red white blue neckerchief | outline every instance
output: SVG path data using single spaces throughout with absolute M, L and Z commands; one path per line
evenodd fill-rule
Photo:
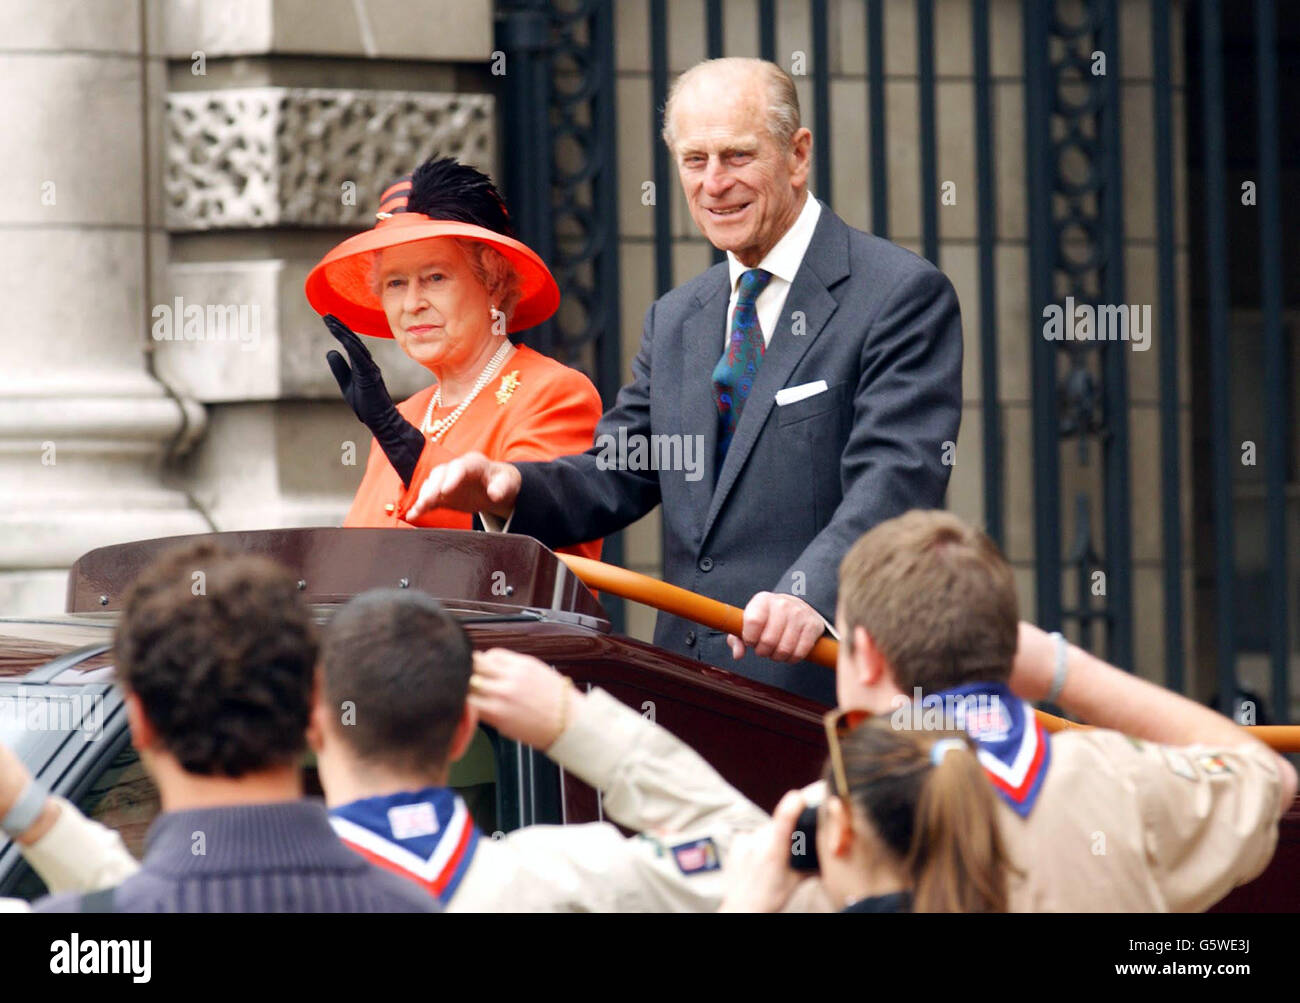
M 353 850 L 378 866 L 413 880 L 425 888 L 445 907 L 451 899 L 472 862 L 481 835 L 474 823 L 463 800 L 452 789 L 432 787 L 359 800 L 331 809 L 330 822 L 338 837 Z
M 942 697 L 945 719 L 951 706 L 957 715 L 953 723 L 957 729 L 964 728 L 976 744 L 978 758 L 995 789 L 1005 802 L 1022 817 L 1028 816 L 1040 791 L 1050 763 L 1050 737 L 1038 720 L 1031 705 L 1013 694 L 1005 684 L 988 682 L 959 686 L 934 695 Z

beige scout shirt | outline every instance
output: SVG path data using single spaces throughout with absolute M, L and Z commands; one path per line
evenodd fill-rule
M 1163 746 L 1128 738 L 1116 732 L 1098 729 L 1058 733 L 1051 738 L 1051 761 L 1042 791 L 1028 819 L 1022 819 L 1000 800 L 1000 828 L 1010 857 L 1021 873 L 1012 877 L 1009 891 L 1012 911 L 1201 911 L 1263 871 L 1274 853 L 1278 831 L 1280 784 L 1272 752 L 1253 742 L 1227 748 Z
M 1092 729 L 1061 732 L 1051 738 L 1051 763 L 1038 799 L 1027 820 L 998 798 L 998 821 L 1005 848 L 1015 869 L 1008 883 L 1011 912 L 1119 912 L 1202 911 L 1264 870 L 1273 855 L 1278 835 L 1280 783 L 1271 752 L 1253 742 L 1229 748 L 1163 746 L 1126 737 L 1115 731 Z M 816 878 L 798 886 L 784 911 L 814 912 L 835 910 L 829 895 Z M 821 781 L 804 789 L 809 799 L 821 799 Z
M 1052 737 L 1052 762 L 1034 810 L 1026 821 L 999 802 L 1001 831 L 1017 873 L 1010 882 L 1012 911 L 1200 911 L 1259 874 L 1270 861 L 1277 841 L 1279 782 L 1272 753 L 1252 742 L 1226 749 L 1163 746 L 1131 739 L 1110 730 L 1063 732 Z M 626 838 L 608 822 L 576 826 L 533 826 L 497 840 L 484 839 L 451 905 L 451 911 L 524 910 L 713 910 L 722 898 L 720 869 L 682 873 L 671 848 L 711 838 L 723 863 L 733 835 L 759 825 L 767 818 L 681 741 L 598 689 L 591 691 L 571 725 L 547 753 L 565 769 L 602 791 L 607 816 L 651 836 Z M 50 833 L 23 852 L 53 892 L 114 886 L 139 867 L 116 834 L 66 804 Z M 817 881 L 807 881 L 790 905 L 791 910 L 831 907 Z M 0 909 L 26 907 L 16 900 L 0 900 Z
M 528 827 L 495 840 L 484 837 L 448 911 L 715 911 L 722 898 L 721 868 L 734 834 L 763 824 L 768 816 L 722 779 L 703 759 L 677 738 L 599 689 L 593 689 L 580 704 L 578 713 L 547 754 L 564 768 L 602 792 L 604 815 L 644 835 L 625 838 L 612 823 Z M 23 852 L 51 891 L 89 891 L 115 886 L 139 868 L 118 835 L 65 802 L 52 830 Z M 26 902 L 0 899 L 0 909 L 26 909 Z M 683 865 L 673 851 L 684 846 Z
M 768 816 L 722 779 L 702 758 L 677 738 L 599 689 L 593 689 L 582 702 L 578 714 L 546 754 L 569 772 L 602 792 L 605 816 L 643 835 L 626 837 L 610 822 L 562 826 L 529 826 L 496 840 L 483 838 L 448 911 L 713 911 L 719 906 L 723 892 L 721 869 L 734 834 L 763 825 Z M 685 847 L 683 867 L 673 849 Z

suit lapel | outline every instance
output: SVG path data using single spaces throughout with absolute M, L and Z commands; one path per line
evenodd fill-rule
M 775 393 L 785 386 L 799 363 L 837 308 L 838 303 L 827 289 L 848 274 L 847 226 L 823 204 L 822 213 L 810 244 L 783 306 L 780 318 L 766 351 L 710 500 L 702 538 L 708 535 L 775 404 Z M 792 321 L 797 311 L 803 315 L 802 334 L 794 334 Z
M 713 399 L 712 372 L 723 351 L 727 309 L 729 301 L 728 273 L 725 264 L 720 269 L 717 281 L 708 285 L 695 299 L 699 308 L 688 315 L 682 325 L 682 368 L 677 384 L 683 430 L 688 434 L 703 434 L 703 475 L 699 480 L 686 482 L 691 501 L 691 512 L 697 531 L 703 532 L 703 516 L 708 508 L 714 485 L 714 459 L 717 442 L 718 413 Z

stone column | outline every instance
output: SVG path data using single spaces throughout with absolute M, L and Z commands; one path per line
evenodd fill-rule
M 96 546 L 133 539 L 200 532 L 208 525 L 183 492 L 166 488 L 160 479 L 163 462 L 204 431 L 203 408 L 170 392 L 152 373 L 146 344 L 152 272 L 166 248 L 154 161 L 159 137 L 147 111 L 161 105 L 161 60 L 155 53 L 158 11 L 138 0 L 93 5 L 66 0 L 9 0 L 0 11 L 0 157 L 7 181 L 0 191 L 0 436 L 0 612 L 58 612 L 64 605 L 65 569 L 79 554 Z

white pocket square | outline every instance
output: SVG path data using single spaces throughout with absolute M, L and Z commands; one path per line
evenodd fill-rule
M 779 406 L 783 406 L 797 402 L 824 392 L 828 390 L 828 385 L 824 379 L 813 382 L 791 387 L 783 388 L 775 394 L 775 403 Z

